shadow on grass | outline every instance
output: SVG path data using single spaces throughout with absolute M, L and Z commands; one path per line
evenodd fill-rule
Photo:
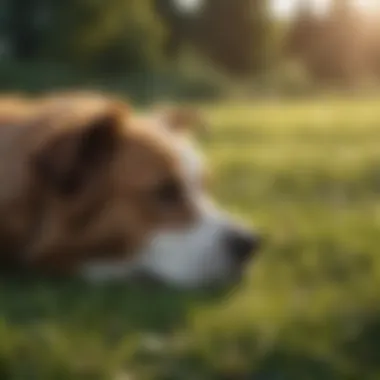
M 90 285 L 81 281 L 73 280 L 37 278 L 33 276 L 18 277 L 8 276 L 0 280 L 0 317 L 6 320 L 13 325 L 21 326 L 25 324 L 47 322 L 71 324 L 88 329 L 104 330 L 109 325 L 118 325 L 122 333 L 143 329 L 163 332 L 174 329 L 185 323 L 188 313 L 194 306 L 206 303 L 218 302 L 229 294 L 230 288 L 202 291 L 190 291 L 176 290 L 162 286 L 154 286 L 129 283 L 119 283 L 103 285 Z
M 78 281 L 55 281 L 23 277 L 23 279 L 9 278 L 0 280 L 0 380 L 27 379 L 97 380 L 116 379 L 124 368 L 131 369 L 143 379 L 187 380 L 191 378 L 213 380 L 271 380 L 316 379 L 335 380 L 378 379 L 380 374 L 379 354 L 380 336 L 380 315 L 373 315 L 370 320 L 359 321 L 361 328 L 356 335 L 347 340 L 330 342 L 337 348 L 335 354 L 321 357 L 307 349 L 308 343 L 305 336 L 305 350 L 295 349 L 285 341 L 274 343 L 265 353 L 254 335 L 235 336 L 228 342 L 218 341 L 211 348 L 211 355 L 214 359 L 207 357 L 200 346 L 181 348 L 144 350 L 135 339 L 139 340 L 147 334 L 157 333 L 162 337 L 169 336 L 174 337 L 181 330 L 186 331 L 192 310 L 199 306 L 222 302 L 230 293 L 231 289 L 186 292 L 160 287 L 155 288 L 132 284 L 116 284 L 104 286 L 90 286 Z M 241 367 L 233 361 L 230 370 L 228 363 L 237 354 L 237 360 L 245 364 Z M 148 367 L 151 375 L 146 373 Z
M 171 338 L 179 331 L 186 328 L 190 312 L 196 306 L 204 303 L 217 302 L 225 296 L 227 290 L 187 292 L 159 287 L 151 287 L 134 284 L 115 284 L 104 286 L 91 286 L 79 281 L 39 279 L 30 276 L 19 278 L 9 277 L 0 279 L 0 380 L 24 379 L 101 380 L 117 378 L 116 374 L 123 373 L 123 368 L 137 367 L 138 373 L 145 371 L 145 366 L 150 366 L 154 372 L 154 379 L 160 378 L 160 373 L 168 370 L 161 365 L 163 359 L 171 371 L 176 362 L 175 357 L 159 348 L 155 353 L 155 344 L 165 344 L 166 337 Z M 194 364 L 193 360 L 186 355 L 181 362 Z M 201 371 L 200 367 L 192 367 L 191 370 Z

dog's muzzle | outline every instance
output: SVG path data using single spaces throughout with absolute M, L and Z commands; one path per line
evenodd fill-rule
M 226 234 L 225 239 L 225 243 L 230 256 L 234 263 L 239 265 L 243 265 L 257 253 L 262 246 L 263 240 L 262 236 L 258 233 L 252 232 L 242 228 L 231 228 Z

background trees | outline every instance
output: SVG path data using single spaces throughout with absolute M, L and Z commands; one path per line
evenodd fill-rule
M 355 84 L 368 75 L 379 76 L 380 51 L 378 17 L 365 18 L 351 8 L 348 1 L 334 0 L 328 13 L 322 16 L 313 12 L 308 1 L 301 2 L 300 8 L 291 20 L 275 19 L 272 14 L 269 1 L 255 0 L 199 0 L 199 6 L 192 13 L 181 7 L 180 0 L 4 0 L 0 5 L 1 26 L 0 31 L 0 64 L 7 55 L 13 63 L 58 63 L 74 70 L 113 75 L 117 74 L 151 72 L 171 67 L 170 63 L 178 58 L 186 47 L 191 47 L 192 53 L 202 58 L 204 65 L 210 65 L 218 71 L 232 78 L 252 78 L 289 59 L 298 61 L 306 70 L 315 83 Z M 279 29 L 284 46 L 280 49 L 277 37 Z

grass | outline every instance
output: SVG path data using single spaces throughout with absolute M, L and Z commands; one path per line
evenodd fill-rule
M 222 292 L 182 292 L 166 289 L 147 290 L 128 285 L 91 288 L 79 283 L 40 283 L 25 281 L 0 283 L 0 379 L 9 380 L 109 380 L 136 380 L 303 379 L 380 379 L 380 373 L 380 232 L 380 100 L 327 99 L 279 104 L 267 102 L 210 105 L 205 107 L 212 123 L 212 137 L 203 143 L 215 175 L 212 191 L 222 204 L 267 232 L 270 242 L 250 267 L 243 283 L 231 290 Z

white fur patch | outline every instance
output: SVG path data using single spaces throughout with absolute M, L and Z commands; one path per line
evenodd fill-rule
M 141 261 L 141 269 L 167 282 L 177 286 L 192 287 L 214 282 L 227 280 L 236 274 L 224 242 L 224 234 L 228 229 L 230 222 L 227 216 L 220 211 L 204 193 L 201 180 L 203 167 L 202 158 L 195 148 L 188 140 L 176 139 L 175 143 L 193 201 L 199 211 L 199 218 L 194 226 L 178 231 L 158 231 L 138 256 Z
M 172 285 L 183 287 L 196 287 L 210 283 L 227 281 L 236 276 L 236 268 L 233 264 L 231 254 L 226 247 L 225 234 L 232 224 L 228 217 L 217 208 L 205 194 L 201 183 L 203 162 L 202 158 L 190 141 L 175 136 L 156 120 L 156 127 L 161 129 L 172 141 L 178 153 L 178 157 L 182 164 L 183 171 L 194 203 L 197 207 L 199 214 L 198 220 L 192 227 L 181 230 L 161 230 L 156 232 L 139 252 L 137 252 L 133 261 L 110 263 L 106 265 L 102 264 L 90 263 L 83 267 L 81 273 L 88 280 L 98 282 L 126 278 L 137 271 L 141 271 Z

